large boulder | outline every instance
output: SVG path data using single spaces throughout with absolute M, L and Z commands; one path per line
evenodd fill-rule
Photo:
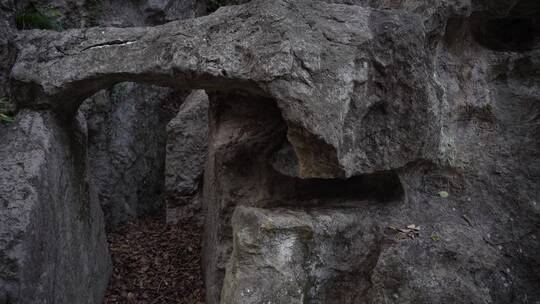
M 104 227 L 103 215 L 95 194 L 95 189 L 89 182 L 86 170 L 86 137 L 83 118 L 73 121 L 59 120 L 53 113 L 28 111 L 21 111 L 13 124 L 0 130 L 3 143 L 0 148 L 0 303 L 81 303 L 96 304 L 102 302 L 111 269 Z
M 189 220 L 202 224 L 203 216 L 201 208 L 202 202 L 200 184 L 201 186 L 208 146 L 208 118 L 209 104 L 208 97 L 203 90 L 195 90 L 185 100 L 175 118 L 173 118 L 167 126 L 167 137 L 165 171 L 166 216 L 168 224 Z
M 481 234 L 466 232 L 458 227 L 453 229 L 440 222 L 439 227 L 448 230 L 442 241 L 430 240 L 431 226 L 419 226 L 421 230 L 408 229 L 405 221 L 392 214 L 396 206 L 379 206 L 359 203 L 356 207 L 344 209 L 313 208 L 309 210 L 237 208 L 232 218 L 234 244 L 220 303 L 226 304 L 231 303 L 316 303 L 320 304 L 367 303 L 463 303 L 465 299 L 470 303 L 483 303 L 487 300 L 493 301 L 497 294 L 503 294 L 503 299 L 509 299 L 504 293 L 496 290 L 506 284 L 506 278 L 497 275 L 497 268 L 500 258 L 497 248 L 474 245 L 481 240 Z M 457 273 L 453 267 L 464 263 L 469 264 L 477 269 L 477 273 Z M 484 281 L 477 281 L 477 276 L 490 278 Z
M 9 97 L 9 77 L 12 65 L 13 65 L 16 58 L 15 48 L 12 41 L 14 36 L 14 29 L 13 31 L 14 24 L 12 7 L 14 3 L 10 0 L 2 0 L 0 3 L 0 98 L 5 97 Z

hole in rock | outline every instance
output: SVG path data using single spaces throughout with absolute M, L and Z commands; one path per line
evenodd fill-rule
M 342 180 L 338 179 L 300 179 L 294 181 L 297 198 L 301 201 L 307 201 L 316 199 L 327 200 L 336 199 L 336 202 L 373 201 L 382 202 L 389 202 L 398 201 L 403 198 L 404 192 L 398 175 L 393 171 L 385 171 L 376 173 L 357 176 Z
M 250 98 L 223 96 L 215 108 L 217 131 L 215 138 L 217 159 L 221 176 L 221 199 L 223 205 L 248 205 L 267 208 L 278 207 L 347 207 L 351 204 L 358 206 L 357 202 L 390 202 L 401 201 L 404 197 L 404 190 L 396 171 L 384 171 L 342 179 L 338 178 L 300 178 L 298 161 L 295 151 L 287 137 L 288 128 L 275 101 L 266 99 L 255 102 Z M 314 147 L 308 147 L 302 142 L 305 149 L 320 149 L 321 145 Z
M 472 33 L 476 41 L 483 46 L 489 49 L 497 51 L 510 51 L 523 52 L 540 48 L 540 17 L 516 17 L 512 16 L 504 18 L 495 18 L 483 16 L 473 16 L 471 19 L 471 27 Z

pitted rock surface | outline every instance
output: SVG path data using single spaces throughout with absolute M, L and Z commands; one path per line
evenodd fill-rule
M 207 94 L 202 90 L 196 90 L 186 97 L 177 114 L 167 125 L 167 140 L 166 149 L 165 172 L 166 216 L 168 223 L 175 223 L 189 220 L 202 224 L 204 216 L 202 212 L 202 202 L 200 185 L 202 180 L 208 147 L 208 123 L 209 102 Z
M 0 180 L 0 303 L 100 303 L 104 296 L 111 269 L 105 234 L 103 216 L 92 185 L 88 184 L 85 168 L 86 138 L 83 119 L 68 128 L 51 113 L 23 110 L 12 125 L 0 130 L 0 136 L 5 142 L 0 148 L 1 163 Z
M 105 215 L 107 227 L 114 230 L 127 221 L 145 214 L 156 212 L 163 209 L 165 204 L 163 198 L 165 190 L 164 184 L 166 132 L 166 124 L 174 115 L 174 111 L 166 107 L 171 105 L 174 110 L 182 101 L 184 94 L 172 89 L 128 83 L 122 83 L 94 95 L 81 105 L 81 109 L 88 121 L 89 137 L 89 172 L 97 188 L 98 196 Z
M 440 108 L 437 101 L 421 18 L 404 11 L 384 11 L 307 1 L 255 1 L 242 6 L 225 7 L 212 15 L 183 22 L 175 22 L 154 28 L 116 29 L 98 28 L 57 33 L 33 32 L 21 37 L 19 41 L 22 50 L 12 75 L 16 81 L 22 106 L 46 106 L 70 114 L 77 108 L 81 100 L 103 87 L 121 81 L 142 81 L 181 88 L 190 87 L 218 90 L 242 89 L 256 95 L 264 95 L 276 100 L 289 127 L 289 137 L 300 163 L 298 175 L 304 177 L 349 177 L 357 174 L 398 168 L 419 158 L 434 159 L 438 153 L 440 128 L 438 116 Z M 385 124 L 380 123 L 380 115 L 385 117 Z M 421 124 L 424 128 L 412 128 Z M 400 49 L 399 56 L 393 52 Z
M 243 5 L 222 8 L 210 16 L 148 28 L 94 28 L 60 33 L 32 31 L 18 36 L 17 44 L 21 51 L 11 75 L 20 108 L 49 109 L 64 118 L 73 117 L 82 100 L 101 89 L 122 81 L 142 82 L 182 89 L 207 89 L 210 101 L 208 156 L 204 171 L 203 211 L 205 218 L 203 257 L 207 303 L 258 303 L 269 300 L 278 303 L 532 303 L 539 302 L 540 206 L 537 199 L 540 195 L 540 122 L 540 34 L 533 14 L 540 6 L 533 0 L 498 1 L 361 1 L 348 5 L 310 1 L 253 1 Z

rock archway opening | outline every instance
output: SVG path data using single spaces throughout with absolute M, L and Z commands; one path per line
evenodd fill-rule
M 89 182 L 103 211 L 109 248 L 113 269 L 104 303 L 193 303 L 204 302 L 204 293 L 200 261 L 202 226 L 201 202 L 202 176 L 207 147 L 208 113 L 208 99 L 204 91 L 189 91 L 131 83 L 120 83 L 97 93 L 83 102 L 79 109 L 86 121 L 88 133 L 87 166 Z
M 189 92 L 140 85 L 133 83 L 123 83 L 99 92 L 84 102 L 80 108 L 87 120 L 88 130 L 88 167 L 91 181 L 104 212 L 113 267 L 105 303 L 153 302 L 160 303 L 195 303 L 204 301 L 205 287 L 209 299 L 219 299 L 225 273 L 224 266 L 230 257 L 233 234 L 231 220 L 236 207 L 243 206 L 266 209 L 309 210 L 345 210 L 375 204 L 384 204 L 404 201 L 404 191 L 396 171 L 383 171 L 346 178 L 305 178 L 301 173 L 297 149 L 291 143 L 290 127 L 276 101 L 271 98 L 237 90 L 206 92 L 201 90 Z

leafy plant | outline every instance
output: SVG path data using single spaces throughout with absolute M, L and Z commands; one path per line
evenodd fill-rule
M 60 31 L 62 28 L 61 23 L 57 20 L 61 15 L 60 11 L 53 7 L 49 7 L 43 10 L 38 9 L 35 5 L 31 4 L 24 9 L 20 11 L 16 14 L 16 25 L 18 29 L 47 29 Z
M 13 122 L 13 118 L 9 115 L 9 112 L 7 104 L 7 98 L 3 97 L 1 97 L 0 100 L 0 122 L 6 123 L 10 123 Z

